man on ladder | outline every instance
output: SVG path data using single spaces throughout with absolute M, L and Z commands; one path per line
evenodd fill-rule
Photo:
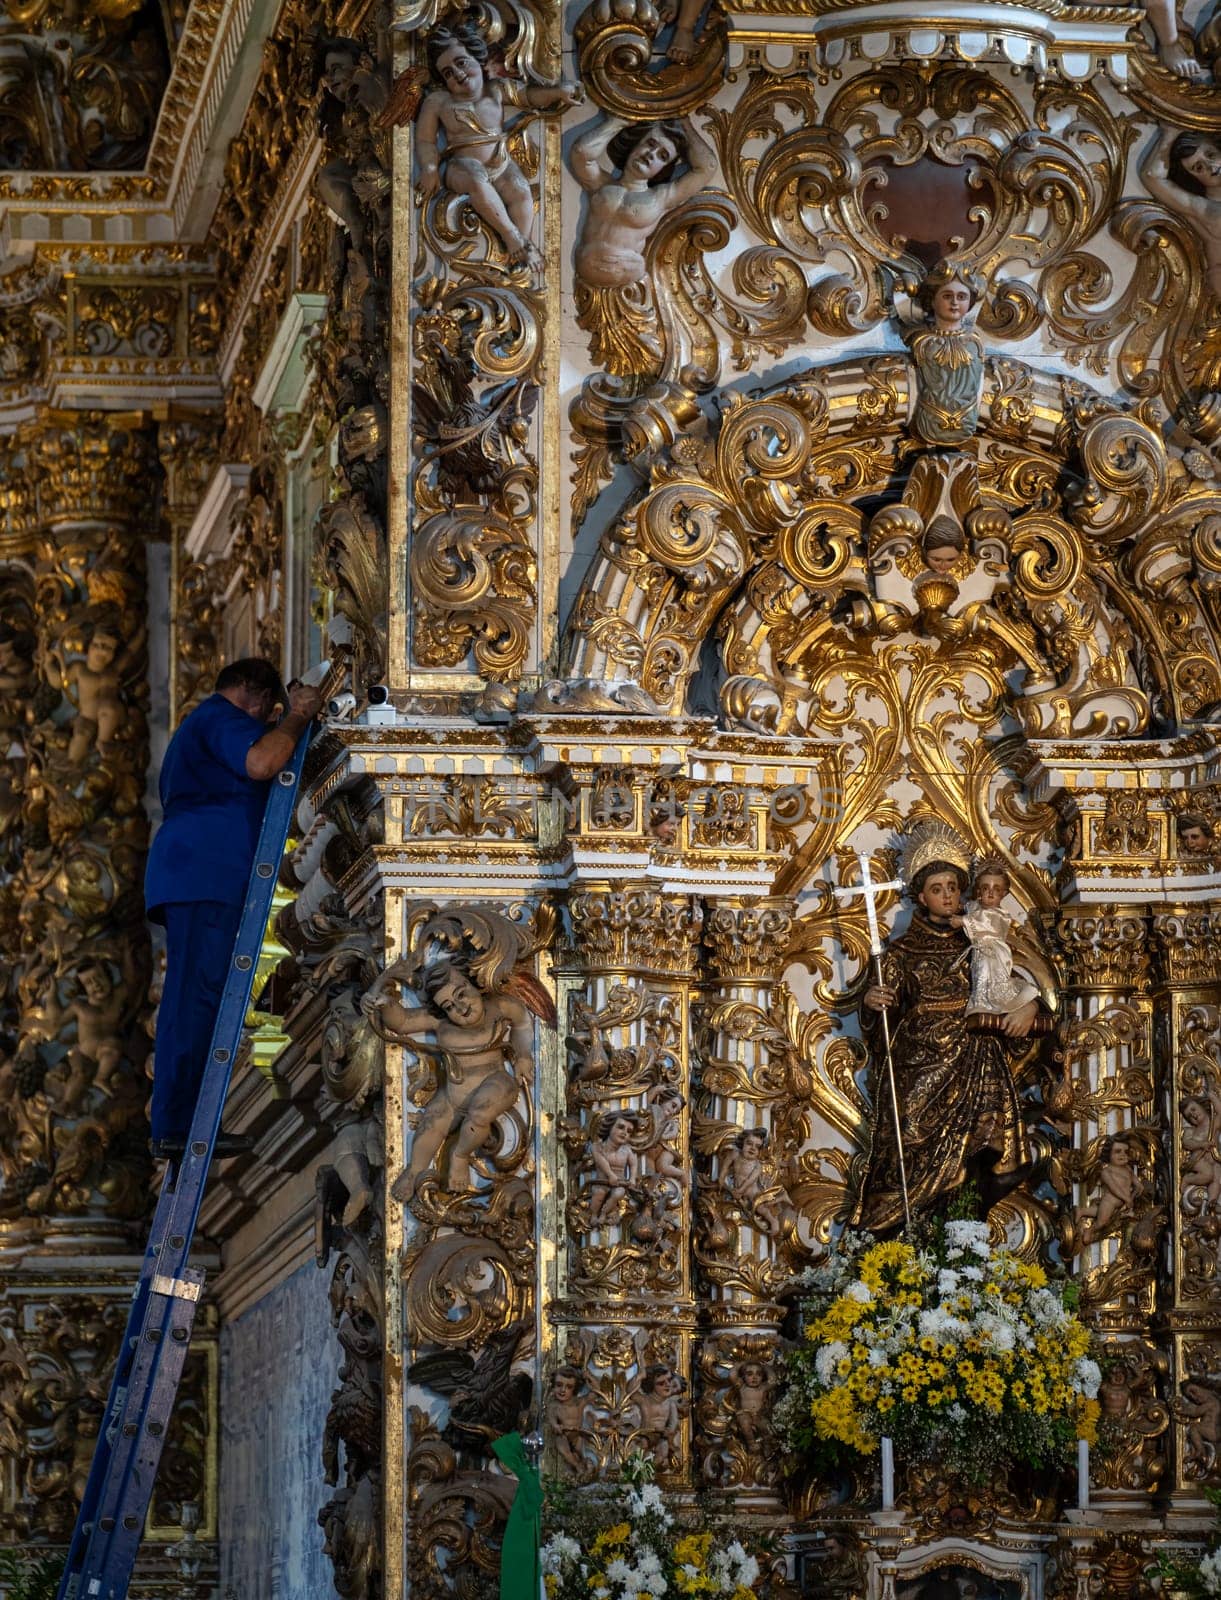
M 156 1032 L 151 1117 L 154 1155 L 173 1161 L 183 1154 L 242 911 L 271 781 L 289 763 L 301 735 L 321 707 L 320 690 L 295 683 L 286 694 L 277 669 L 265 660 L 249 658 L 226 665 L 216 680 L 215 692 L 188 715 L 171 740 L 162 767 L 159 789 L 165 818 L 152 843 L 146 878 L 146 903 L 150 920 L 166 926 L 167 966 Z M 250 1142 L 221 1132 L 214 1150 L 217 1156 L 235 1155 Z

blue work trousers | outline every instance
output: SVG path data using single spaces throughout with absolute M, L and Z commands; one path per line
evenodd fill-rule
M 164 904 L 163 908 L 167 942 L 166 977 L 156 1026 L 151 1117 L 152 1139 L 186 1141 L 204 1072 L 223 989 L 242 913 L 242 906 L 209 901 Z

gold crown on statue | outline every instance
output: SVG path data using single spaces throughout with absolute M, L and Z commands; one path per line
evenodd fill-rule
M 934 819 L 918 821 L 904 834 L 902 845 L 902 876 L 908 885 L 923 868 L 935 861 L 946 861 L 969 874 L 971 865 L 971 850 L 960 834 L 947 823 Z

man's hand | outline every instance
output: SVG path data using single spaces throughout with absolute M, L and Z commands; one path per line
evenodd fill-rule
M 534 1063 L 531 1057 L 517 1056 L 513 1064 L 513 1073 L 520 1086 L 528 1090 L 532 1088 L 534 1077 Z
M 895 989 L 879 985 L 874 985 L 867 989 L 863 998 L 865 1006 L 874 1011 L 881 1012 L 896 1002 L 897 996 Z
M 295 682 L 289 689 L 289 712 L 301 717 L 306 721 L 312 721 L 322 707 L 321 693 L 317 688 Z

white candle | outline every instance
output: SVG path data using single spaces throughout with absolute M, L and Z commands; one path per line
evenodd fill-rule
M 894 1479 L 894 1460 L 893 1441 L 888 1437 L 882 1437 L 881 1444 L 882 1497 L 882 1509 L 888 1511 L 893 1509 L 895 1502 Z
M 1089 1442 L 1082 1437 L 1078 1442 L 1078 1509 L 1083 1511 L 1089 1509 L 1090 1502 L 1089 1487 Z

